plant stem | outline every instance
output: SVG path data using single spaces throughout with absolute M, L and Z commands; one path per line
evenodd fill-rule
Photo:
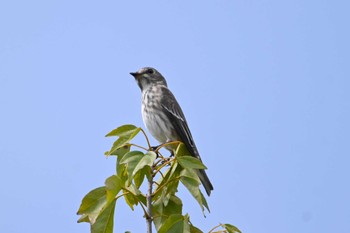
M 215 229 L 221 226 L 221 224 L 220 224 L 216 226 L 211 229 L 208 233 L 212 233 Z
M 152 148 L 150 144 L 149 140 L 145 132 L 141 127 L 140 129 L 144 135 L 146 139 L 149 149 L 150 151 Z
M 152 233 L 152 219 L 153 221 L 152 212 L 152 193 L 153 179 L 153 175 L 151 175 L 148 179 L 148 192 L 146 196 L 147 208 L 147 215 L 149 216 L 146 216 L 147 228 L 147 233 Z

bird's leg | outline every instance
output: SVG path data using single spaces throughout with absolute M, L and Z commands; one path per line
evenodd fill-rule
M 162 147 L 165 147 L 163 146 L 170 143 L 168 142 L 172 142 L 170 141 L 163 143 L 157 146 L 151 146 L 152 151 L 155 151 L 157 156 L 156 158 L 159 158 L 158 150 Z M 172 157 L 174 157 L 174 153 L 173 149 L 170 153 L 169 159 Z
M 151 146 L 151 150 L 155 152 L 156 152 L 156 159 L 160 158 L 159 157 L 158 148 L 163 144 L 156 146 Z
M 151 146 L 152 151 L 156 151 L 158 148 L 162 146 L 162 144 L 161 144 L 157 146 Z

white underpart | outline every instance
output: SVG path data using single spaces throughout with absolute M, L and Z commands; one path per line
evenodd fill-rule
M 167 118 L 163 111 L 151 111 L 150 108 L 148 113 L 147 113 L 144 108 L 145 104 L 142 104 L 142 115 L 144 123 L 146 127 L 151 134 L 158 142 L 163 143 L 167 142 L 172 141 L 172 137 L 171 133 L 173 130 L 172 126 L 169 124 L 165 124 L 166 121 L 163 120 Z M 149 91 L 153 88 L 159 88 L 160 87 L 152 86 L 143 91 L 142 96 L 142 101 L 145 102 L 149 102 L 148 98 L 151 98 L 150 94 L 149 96 Z M 160 94 L 159 96 L 153 96 L 153 101 L 156 101 L 156 106 L 161 106 L 160 103 L 161 96 L 160 89 L 155 92 Z

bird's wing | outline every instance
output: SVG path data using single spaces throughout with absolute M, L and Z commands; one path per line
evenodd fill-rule
M 165 111 L 175 130 L 181 140 L 186 146 L 191 155 L 201 160 L 200 156 L 197 149 L 192 137 L 191 133 L 189 129 L 184 115 L 182 111 L 180 106 L 174 96 L 165 86 L 162 91 L 163 91 L 163 97 L 161 101 L 161 105 Z M 198 169 L 197 173 L 205 189 L 209 197 L 212 189 L 213 191 L 213 186 L 210 181 L 204 169 Z
M 169 119 L 172 123 L 175 130 L 178 135 L 183 143 L 184 143 L 191 154 L 191 155 L 200 159 L 200 157 L 190 131 L 187 124 L 186 120 L 181 108 L 173 94 L 172 94 L 168 88 L 164 88 L 163 91 L 162 89 L 164 98 L 162 98 L 161 103 L 161 105 L 165 111 Z

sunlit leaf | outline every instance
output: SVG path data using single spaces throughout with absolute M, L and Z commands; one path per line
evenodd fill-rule
M 140 187 L 142 184 L 144 180 L 145 175 L 146 177 L 146 172 L 150 172 L 148 168 L 147 170 L 147 167 L 146 167 L 142 169 L 135 174 L 133 180 L 134 178 L 134 182 L 137 188 L 141 188 Z
M 133 184 L 129 185 L 131 186 L 127 186 L 123 188 L 124 198 L 131 209 L 134 210 L 134 206 L 139 204 L 137 203 L 139 202 L 143 202 L 141 203 L 146 204 L 146 199 L 142 194 L 140 190 Z
M 202 163 L 200 160 L 194 157 L 190 156 L 181 156 L 176 158 L 178 162 L 183 168 L 200 169 L 207 169 Z
M 202 231 L 196 227 L 192 225 L 190 225 L 190 232 L 193 233 L 203 233 L 203 231 Z
M 117 156 L 121 156 L 125 154 L 130 151 L 130 144 L 126 144 L 121 147 L 114 147 L 114 148 L 112 147 L 110 151 L 105 152 L 106 157 L 107 156 L 111 156 L 113 155 Z
M 132 178 L 135 174 L 146 166 L 150 167 L 152 166 L 155 159 L 156 159 L 156 154 L 152 151 L 150 151 L 148 152 L 142 156 L 142 157 L 138 162 L 133 171 L 132 176 Z
M 189 191 L 199 204 L 204 214 L 204 206 L 210 212 L 205 198 L 201 192 L 199 188 L 199 184 L 197 180 L 189 178 L 190 177 L 181 177 L 180 181 L 183 183 L 183 184 Z
M 107 202 L 106 195 L 106 190 L 104 186 L 95 189 L 89 192 L 83 199 L 79 209 L 77 213 L 79 215 L 84 215 L 88 216 L 89 221 L 92 225 L 94 223 L 101 210 L 102 210 Z M 82 218 L 84 219 L 80 219 L 80 221 L 84 220 L 86 223 L 86 217 Z
M 141 129 L 135 126 L 130 124 L 125 124 L 127 125 L 123 125 L 113 130 L 106 135 L 106 137 L 112 136 L 127 137 L 130 135 L 134 134 L 134 132 Z
M 123 150 L 127 150 L 127 148 L 121 149 L 122 148 L 127 145 L 129 147 L 128 142 L 132 139 L 140 132 L 141 128 L 139 128 L 133 125 L 124 125 L 120 127 L 119 127 L 116 129 L 107 134 L 106 137 L 113 136 L 119 136 L 119 138 L 114 142 L 112 147 L 109 152 L 104 153 L 107 155 L 109 155 L 120 154 L 126 151 Z
M 88 215 L 84 214 L 78 219 L 77 223 L 78 221 L 78 223 L 85 222 L 89 223 L 90 221 Z
M 131 151 L 127 153 L 126 153 L 120 161 L 119 163 L 123 164 L 127 164 L 131 162 L 129 161 L 135 160 L 136 156 L 137 157 L 141 158 L 144 154 L 140 151 Z
M 107 195 L 107 203 L 111 203 L 115 198 L 118 193 L 119 193 L 121 189 L 124 185 L 123 184 L 124 182 L 118 176 L 114 175 L 106 179 L 105 183 L 106 187 Z
M 161 198 L 154 202 L 152 210 L 154 218 L 154 223 L 157 230 L 158 231 L 161 225 L 168 217 L 172 215 L 177 214 L 181 215 L 182 213 L 182 200 L 177 197 L 173 195 L 172 195 L 166 205 L 163 203 L 163 199 Z
M 133 210 L 134 210 L 134 206 L 138 204 L 138 200 L 137 196 L 136 196 L 132 193 L 131 192 L 123 191 L 125 195 L 124 194 L 124 198 L 128 206 Z
M 114 215 L 116 200 L 114 199 L 100 214 L 97 218 L 95 223 L 91 225 L 91 233 L 113 233 L 114 217 Z
M 221 224 L 222 227 L 226 229 L 229 233 L 241 233 L 241 231 L 236 227 L 230 224 Z
M 165 173 L 164 172 L 164 177 L 160 177 L 160 178 L 157 183 L 160 185 L 156 187 L 156 194 L 154 198 L 158 198 L 162 193 L 161 189 L 166 189 L 166 193 L 164 194 L 173 194 L 177 192 L 177 188 L 179 183 L 180 176 L 179 175 L 182 169 L 182 167 L 178 165 L 176 161 L 173 162 L 175 163 L 172 163 L 171 167 L 167 169 Z
M 188 221 L 188 217 L 187 216 L 177 215 L 171 215 L 170 217 L 165 220 L 165 221 L 161 226 L 158 232 L 159 233 L 177 233 L 181 232 L 182 233 L 190 233 L 190 225 Z
M 150 167 L 154 164 L 153 163 L 156 158 L 156 154 L 153 152 L 148 152 L 145 154 L 139 151 L 132 151 L 124 155 L 120 162 L 120 164 L 126 164 L 127 166 L 128 180 L 128 185 L 132 183 L 131 182 L 134 176 L 141 170 L 146 166 Z M 150 170 L 144 169 L 145 175 L 148 175 L 147 172 L 150 173 Z
M 200 180 L 197 174 L 194 169 L 184 169 L 180 172 L 180 176 L 182 177 L 186 177 L 194 180 L 197 181 L 198 185 L 201 184 Z
M 175 156 L 177 157 L 184 156 L 188 155 L 187 156 L 191 154 L 188 150 L 186 146 L 184 145 L 186 144 L 180 143 L 177 147 L 175 152 Z

